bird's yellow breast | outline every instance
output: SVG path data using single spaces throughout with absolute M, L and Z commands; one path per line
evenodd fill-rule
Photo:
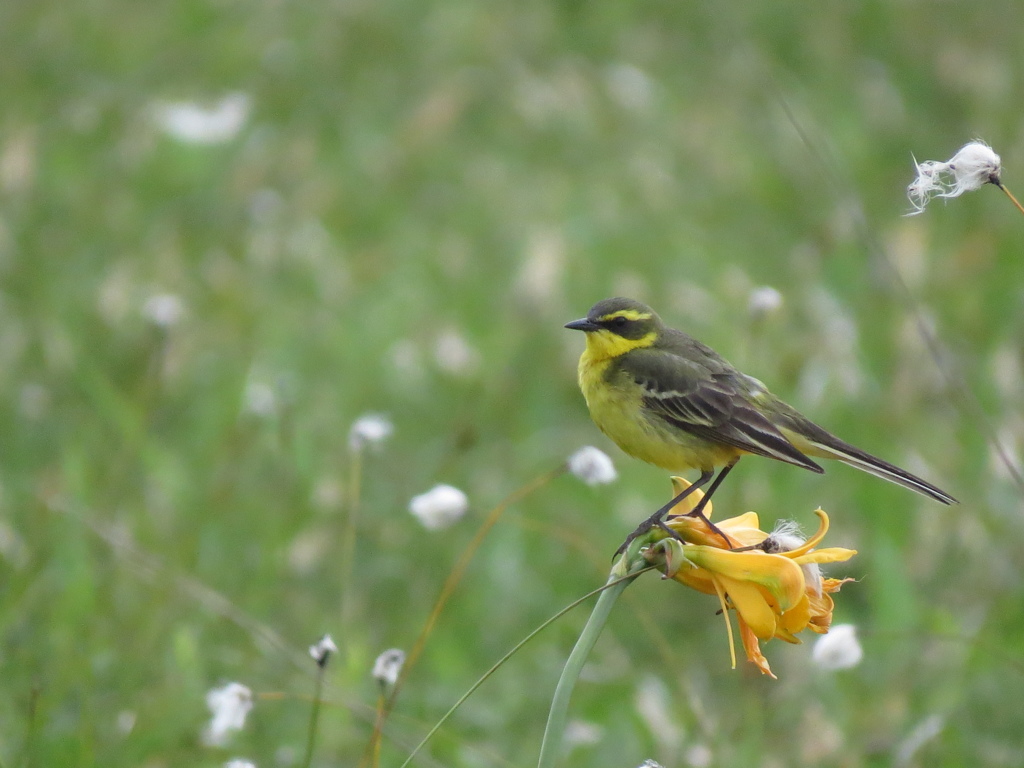
M 586 348 L 580 359 L 578 368 L 579 384 L 594 423 L 627 454 L 669 471 L 682 473 L 695 468 L 704 470 L 730 463 L 741 451 L 720 443 L 714 443 L 683 431 L 648 413 L 643 402 L 643 390 L 629 375 L 614 366 L 615 358 L 631 349 L 653 344 L 654 337 L 646 345 L 623 339 L 629 346 L 617 354 L 610 354 L 617 346 L 613 339 L 601 339 L 602 332 L 588 334 Z

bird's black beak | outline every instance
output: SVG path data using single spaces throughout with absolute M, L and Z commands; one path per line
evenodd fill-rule
M 574 330 L 578 330 L 586 332 L 596 331 L 601 327 L 585 318 L 584 318 L 565 324 L 565 328 Z

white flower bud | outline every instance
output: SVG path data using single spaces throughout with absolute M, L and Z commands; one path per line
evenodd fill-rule
M 609 484 L 617 479 L 617 473 L 610 457 L 596 447 L 590 446 L 585 446 L 571 455 L 567 462 L 569 471 L 589 485 Z

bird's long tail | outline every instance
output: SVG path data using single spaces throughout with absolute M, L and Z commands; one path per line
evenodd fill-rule
M 957 503 L 957 499 L 928 482 L 897 466 L 857 448 L 818 428 L 813 437 L 806 434 L 796 434 L 784 429 L 784 434 L 799 448 L 810 455 L 837 460 L 875 476 L 905 487 L 945 504 Z

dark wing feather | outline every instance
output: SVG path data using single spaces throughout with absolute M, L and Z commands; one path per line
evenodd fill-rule
M 686 358 L 661 351 L 654 354 L 631 354 L 623 368 L 644 391 L 643 402 L 648 411 L 679 429 L 706 440 L 730 445 L 747 452 L 777 459 L 818 472 L 824 470 L 794 447 L 748 397 L 754 381 L 731 369 L 713 371 Z

